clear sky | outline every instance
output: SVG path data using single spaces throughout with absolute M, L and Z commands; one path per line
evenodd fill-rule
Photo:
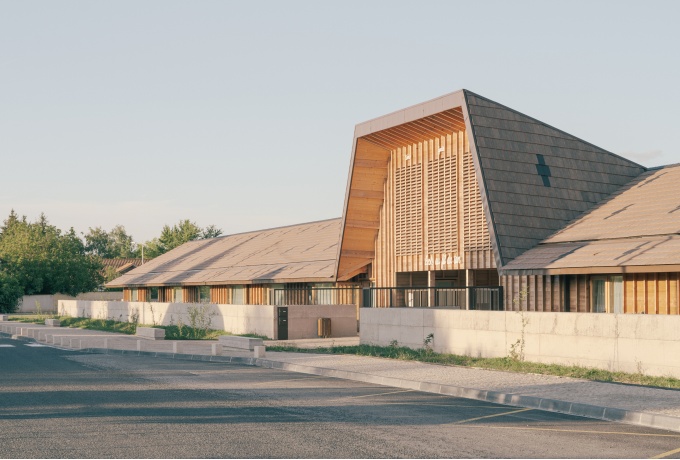
M 62 1 L 0 0 L 0 219 L 4 220 L 12 208 L 34 220 L 43 211 L 57 227 L 85 232 L 90 227 L 123 224 L 138 242 L 159 235 L 161 227 L 187 217 L 202 226 L 216 224 L 226 234 L 341 216 L 354 124 L 464 87 L 646 166 L 680 162 L 680 26 L 680 2 L 572 1 L 565 2 L 291 1 Z

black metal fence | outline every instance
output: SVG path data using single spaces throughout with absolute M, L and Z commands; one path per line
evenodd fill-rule
M 469 287 L 443 288 L 433 287 L 410 287 L 364 288 L 362 292 L 361 307 L 366 308 L 406 307 L 419 308 L 467 309 L 474 310 L 493 310 L 500 311 L 504 310 L 503 299 L 503 286 L 471 286 Z
M 271 295 L 270 303 L 277 306 L 306 305 L 334 305 L 345 304 L 356 305 L 360 298 L 360 288 L 356 287 L 338 287 L 334 288 L 318 287 L 307 287 L 303 288 L 274 289 L 270 291 Z

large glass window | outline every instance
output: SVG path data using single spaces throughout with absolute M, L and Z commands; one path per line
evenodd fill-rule
M 176 303 L 182 303 L 183 301 L 182 288 L 180 287 L 175 287 L 173 290 L 173 302 Z
M 211 299 L 210 294 L 210 287 L 208 286 L 199 286 L 198 288 L 198 292 L 199 302 L 206 303 L 210 303 Z
M 602 313 L 606 312 L 607 303 L 606 292 L 606 282 L 607 282 L 605 277 L 599 278 L 592 278 L 592 312 L 598 313 Z
M 244 303 L 244 287 L 241 285 L 234 285 L 232 288 L 232 304 L 237 305 L 243 305 Z
M 624 313 L 623 306 L 623 276 L 596 276 L 591 278 L 591 311 L 597 313 L 602 313 L 606 312 L 619 314 Z
M 133 302 L 137 302 L 139 299 L 139 290 L 137 289 L 131 289 L 131 301 Z

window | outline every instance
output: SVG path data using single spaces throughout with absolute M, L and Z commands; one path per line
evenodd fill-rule
M 234 285 L 232 288 L 232 304 L 235 305 L 243 305 L 244 303 L 244 287 L 241 285 Z
M 149 290 L 149 301 L 153 302 L 156 301 L 156 303 L 159 299 L 159 288 L 157 287 L 150 287 Z
M 139 290 L 137 289 L 131 289 L 131 301 L 133 302 L 137 302 L 139 299 Z
M 198 288 L 198 292 L 199 302 L 204 303 L 209 303 L 211 300 L 210 291 L 210 287 L 208 286 L 199 286 Z
M 615 313 L 619 314 L 623 313 L 623 276 L 595 276 L 591 278 L 591 311 L 597 313 Z
M 182 288 L 180 287 L 174 287 L 173 292 L 173 302 L 178 303 L 182 303 L 183 301 Z

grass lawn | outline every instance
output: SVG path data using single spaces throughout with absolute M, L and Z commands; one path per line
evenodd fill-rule
M 307 353 L 348 354 L 379 357 L 404 360 L 411 360 L 442 365 L 470 367 L 513 372 L 540 374 L 586 379 L 595 381 L 612 382 L 667 388 L 680 389 L 680 379 L 669 377 L 660 377 L 646 376 L 640 373 L 613 372 L 597 369 L 575 366 L 567 366 L 552 364 L 544 364 L 517 360 L 508 357 L 500 358 L 479 358 L 450 354 L 440 354 L 427 349 L 411 349 L 406 347 L 394 346 L 383 347 L 370 345 L 359 345 L 357 346 L 337 346 L 322 348 L 305 349 L 294 347 L 267 347 L 267 351 L 281 351 Z

